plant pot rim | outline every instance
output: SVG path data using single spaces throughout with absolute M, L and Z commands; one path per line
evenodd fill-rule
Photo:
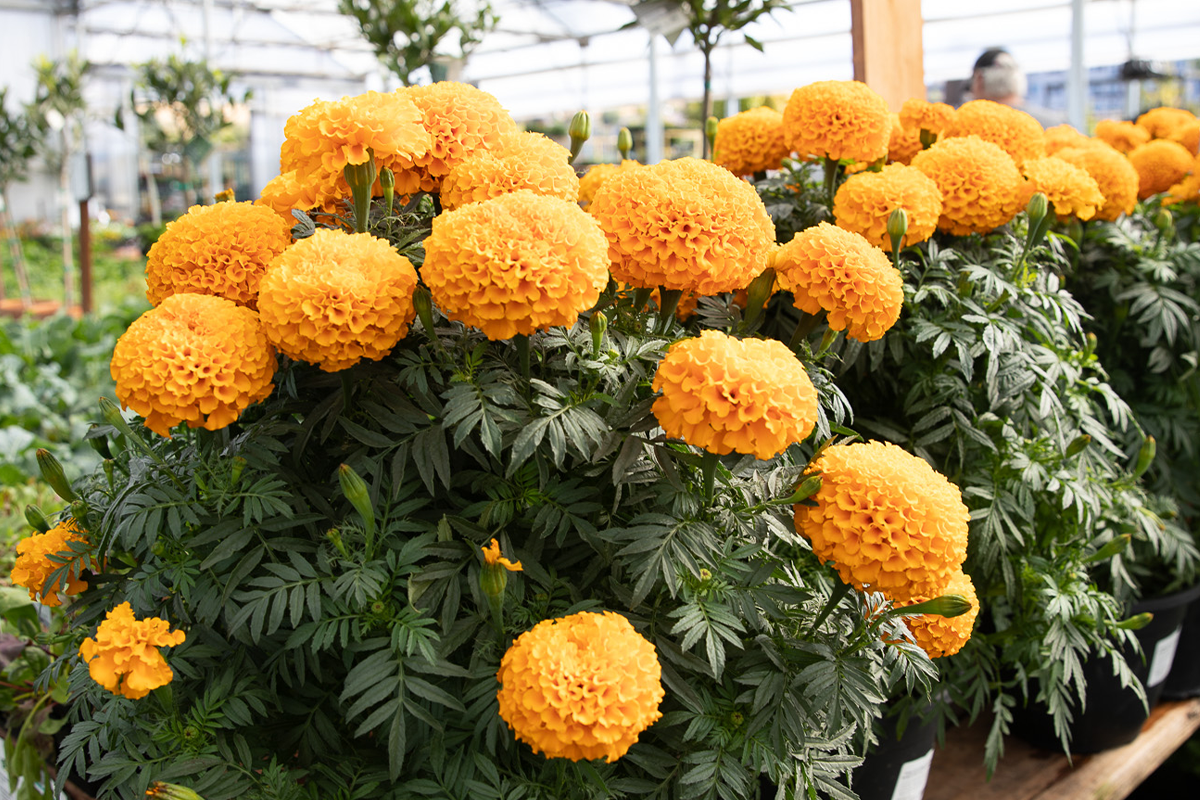
M 1137 601 L 1133 604 L 1132 613 L 1155 612 L 1188 604 L 1200 598 L 1200 581 L 1191 586 L 1165 595 L 1157 595 Z

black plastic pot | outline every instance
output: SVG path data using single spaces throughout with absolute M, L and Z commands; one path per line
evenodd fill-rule
M 1094 753 L 1124 745 L 1136 739 L 1149 714 L 1133 689 L 1122 687 L 1107 657 L 1089 659 L 1082 667 L 1086 682 L 1086 709 L 1081 713 L 1076 711 L 1070 730 L 1070 752 L 1078 754 Z M 1132 671 L 1145 688 L 1148 707 L 1153 710 L 1160 698 L 1173 661 L 1181 627 L 1191 596 L 1189 590 L 1146 600 L 1134 605 L 1130 615 L 1151 612 L 1154 620 L 1136 633 L 1145 658 L 1128 648 L 1124 656 Z M 1013 733 L 1035 746 L 1047 750 L 1058 750 L 1062 747 L 1054 731 L 1051 717 L 1041 705 L 1014 709 Z
M 933 755 L 937 726 L 935 718 L 924 722 L 915 716 L 910 719 L 902 737 L 896 738 L 895 718 L 889 717 L 882 721 L 883 729 L 876 747 L 853 772 L 852 788 L 862 800 L 920 800 L 923 795 Z
M 1167 678 L 1162 691 L 1162 699 L 1177 700 L 1200 696 L 1200 582 L 1182 593 L 1190 598 L 1185 613 L 1179 641 L 1171 671 Z

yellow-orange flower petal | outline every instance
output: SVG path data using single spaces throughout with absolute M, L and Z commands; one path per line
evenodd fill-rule
M 880 339 L 898 320 L 903 301 L 903 279 L 886 254 L 859 234 L 822 222 L 799 233 L 776 251 L 773 263 L 781 288 L 792 291 L 796 307 L 812 315 L 825 310 L 830 329 L 846 331 L 847 336 L 865 342 Z
M 175 293 L 210 294 L 226 298 L 251 309 L 256 307 L 259 283 L 268 263 L 291 243 L 291 225 L 267 207 L 246 202 L 223 202 L 207 206 L 193 206 L 185 215 L 170 223 L 148 253 L 146 266 L 147 297 L 154 306 Z
M 581 312 L 593 306 L 608 281 L 607 243 L 598 223 L 574 202 L 522 190 L 464 206 L 435 218 L 431 235 L 426 240 L 422 277 L 430 289 L 435 303 L 450 317 L 483 331 L 491 340 L 505 339 L 558 325 L 572 326 Z
M 910 129 L 919 134 L 922 129 L 936 136 L 940 135 L 951 123 L 954 119 L 955 109 L 947 103 L 930 103 L 922 99 L 910 98 L 903 103 L 899 116 L 899 121 L 906 129 Z
M 489 545 L 481 547 L 486 564 L 490 566 L 498 565 L 503 567 L 509 571 L 524 571 L 520 561 L 514 562 L 507 558 L 501 556 L 500 551 L 500 547 L 497 539 L 492 538 Z
M 1128 154 L 1129 160 L 1139 175 L 1138 198 L 1145 199 L 1156 194 L 1167 191 L 1170 187 L 1179 182 L 1192 170 L 1193 157 L 1184 146 L 1168 139 L 1154 139 L 1138 147 Z
M 997 145 L 1010 155 L 1017 167 L 1021 166 L 1027 159 L 1045 157 L 1045 141 L 1043 127 L 1034 117 L 1013 107 L 990 100 L 980 99 L 971 101 L 957 109 L 952 121 L 943 132 L 944 138 L 975 136 Z
M 979 610 L 978 598 L 971 578 L 961 570 L 952 576 L 942 594 L 952 594 L 961 596 L 972 606 L 968 612 L 954 617 L 948 617 L 932 614 L 925 614 L 903 617 L 904 621 L 918 644 L 930 658 L 938 658 L 956 654 L 970 638 Z M 896 603 L 897 608 L 933 599 L 935 596 L 917 596 L 909 600 Z
M 405 336 L 416 312 L 411 298 L 418 280 L 412 264 L 386 241 L 364 233 L 350 233 L 332 229 L 319 229 L 311 236 L 296 242 L 271 263 L 260 285 L 259 309 L 266 336 L 287 356 L 320 366 L 323 371 L 345 370 L 363 359 L 380 360 Z
M 639 168 L 643 165 L 635 160 L 625 159 L 619 164 L 596 164 L 590 167 L 579 179 L 580 186 L 578 200 L 582 208 L 588 209 L 592 200 L 599 189 L 608 179 L 620 172 Z
M 88 542 L 75 520 L 68 518 L 61 521 L 45 533 L 36 533 L 18 542 L 16 546 L 17 557 L 9 578 L 13 584 L 28 589 L 30 600 L 40 600 L 44 606 L 56 607 L 62 604 L 60 594 L 68 596 L 79 594 L 87 588 L 87 582 L 72 575 L 70 570 L 51 585 L 49 581 L 50 574 L 64 565 L 50 560 L 51 555 L 67 559 L 73 555 L 68 542 Z
M 723 119 L 718 124 L 714 145 L 713 161 L 739 177 L 768 170 L 779 169 L 790 150 L 784 139 L 783 118 L 781 113 L 767 106 L 760 106 Z
M 519 739 L 549 758 L 566 758 L 574 761 L 602 758 L 611 763 L 625 754 L 643 731 L 662 715 L 658 708 L 665 694 L 661 682 L 661 668 L 653 645 L 636 631 L 624 616 L 610 612 L 581 612 L 562 618 L 545 620 L 517 638 L 503 657 L 496 677 L 502 685 L 497 693 L 500 715 Z
M 932 178 L 942 192 L 943 209 L 938 228 L 956 235 L 989 232 L 1011 220 L 1020 209 L 1024 180 L 1010 156 L 1001 147 L 975 136 L 942 139 L 913 158 L 911 165 Z
M 683 158 L 619 173 L 603 183 L 588 210 L 599 221 L 607 237 L 613 277 L 637 287 L 689 290 L 707 296 L 744 288 L 765 269 L 774 243 L 774 225 L 754 187 L 719 166 L 693 158 Z
M 1131 213 L 1134 209 L 1138 200 L 1139 175 L 1127 158 L 1119 151 L 1099 140 L 1090 140 L 1088 146 L 1066 148 L 1058 151 L 1057 157 L 1086 170 L 1096 181 L 1104 200 L 1103 205 L 1096 211 L 1095 219 L 1114 221 L 1121 215 Z
M 422 191 L 439 192 L 443 180 L 455 166 L 479 152 L 497 149 L 507 137 L 519 132 L 517 125 L 495 97 L 469 84 L 441 80 L 429 85 L 407 87 L 398 91 L 405 93 L 422 112 L 424 126 L 432 138 L 429 152 L 415 159 Z
M 807 470 L 822 477 L 821 489 L 812 498 L 816 506 L 797 504 L 794 508 L 796 530 L 812 541 L 813 550 L 823 562 L 832 561 L 843 581 L 859 590 L 880 591 L 897 602 L 942 595 L 966 557 L 969 514 L 957 487 L 919 458 L 890 443 L 868 442 L 827 447 Z
M 1200 120 L 1191 112 L 1184 109 L 1168 107 L 1160 107 L 1147 111 L 1138 117 L 1136 124 L 1149 132 L 1152 139 L 1167 139 L 1182 145 L 1193 157 L 1197 152 L 1197 148 L 1200 143 Z
M 906 165 L 910 163 L 912 158 L 923 149 L 919 129 L 906 127 L 901 123 L 899 115 L 893 114 L 887 157 L 890 162 Z
M 887 251 L 891 251 L 891 242 L 886 230 L 888 219 L 894 210 L 901 208 L 908 212 L 908 228 L 904 246 L 913 245 L 924 241 L 933 235 L 942 212 L 941 192 L 933 180 L 917 169 L 901 164 L 890 164 L 878 172 L 864 172 L 849 177 L 836 192 L 834 203 L 834 217 L 839 227 L 859 234 L 872 244 Z
M 1066 220 L 1073 216 L 1085 221 L 1093 217 L 1105 199 L 1095 179 L 1083 168 L 1056 157 L 1026 160 L 1023 171 L 1033 193 L 1042 192 L 1053 206 L 1059 220 Z
M 232 424 L 244 409 L 268 396 L 273 388 L 272 379 L 277 366 L 275 354 L 254 311 L 220 297 L 188 293 L 171 295 L 131 324 L 115 345 L 110 368 L 120 403 L 143 416 L 145 426 L 166 437 L 171 427 L 186 421 L 189 426 L 217 430 Z
M 186 637 L 183 631 L 169 631 L 170 623 L 160 618 L 152 617 L 141 620 L 135 618 L 129 603 L 125 602 L 112 609 L 98 627 L 95 638 L 88 637 L 80 646 L 79 653 L 87 664 L 91 678 L 109 691 L 133 699 L 141 699 L 152 690 L 168 684 L 174 677 L 159 648 L 170 647 L 183 643 Z
M 675 341 L 660 363 L 651 387 L 662 394 L 651 409 L 667 435 L 716 454 L 741 453 L 764 459 L 773 458 L 792 444 L 801 442 L 811 433 L 817 418 L 817 394 L 803 365 L 785 345 L 775 339 L 737 339 L 716 330 L 704 330 L 699 337 Z
M 784 132 L 789 148 L 803 157 L 809 156 L 872 162 L 887 155 L 891 124 L 891 116 L 885 101 L 865 84 L 857 81 L 819 81 L 794 90 L 784 111 Z
M 575 201 L 579 195 L 579 180 L 569 163 L 570 151 L 540 133 L 520 132 L 506 137 L 498 149 L 478 152 L 453 167 L 443 180 L 440 197 L 444 208 L 450 210 L 475 202 L 522 190 L 529 190 L 540 195 Z
M 1103 141 L 1120 152 L 1128 154 L 1137 147 L 1151 140 L 1151 135 L 1146 129 L 1128 121 L 1110 119 L 1097 122 L 1095 129 L 1095 137 Z
M 1095 141 L 1079 131 L 1069 124 L 1064 123 L 1044 130 L 1044 139 L 1047 156 L 1055 156 L 1060 150 L 1070 147 L 1084 147 L 1092 145 Z
M 1163 205 L 1169 205 L 1181 203 L 1200 203 L 1200 155 L 1194 160 L 1190 174 L 1178 183 L 1171 186 L 1163 200 Z

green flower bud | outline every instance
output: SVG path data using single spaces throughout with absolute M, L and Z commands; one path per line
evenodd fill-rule
M 1134 631 L 1142 629 L 1152 621 L 1154 615 L 1149 612 L 1143 612 L 1120 622 L 1116 623 L 1115 627 L 1119 629 Z
M 29 525 L 41 533 L 45 533 L 51 529 L 51 525 L 40 508 L 35 505 L 30 504 L 25 507 L 24 511 L 25 519 Z
M 233 188 L 227 188 L 214 195 L 214 203 L 231 202 L 235 201 L 235 194 Z
M 705 124 L 705 135 L 711 146 L 715 146 L 715 140 L 719 124 L 718 118 L 714 116 L 707 117 Z
M 179 785 L 155 781 L 146 792 L 146 797 L 155 800 L 205 800 L 192 789 Z M 189 726 L 183 730 L 185 738 L 191 739 L 196 737 L 199 733 L 193 726 Z
M 1166 234 L 1173 229 L 1173 216 L 1169 209 L 1163 208 L 1159 208 L 1154 215 L 1153 220 L 1154 225 L 1161 233 Z
M 485 564 L 480 576 L 480 588 L 492 603 L 503 597 L 507 584 L 507 570 L 499 565 Z
M 568 131 L 571 142 L 569 163 L 573 163 L 579 154 L 583 145 L 591 135 L 591 123 L 589 114 L 582 110 L 573 115 Z
M 794 505 L 807 499 L 817 492 L 821 488 L 822 478 L 820 475 L 811 475 L 799 484 L 792 495 L 780 503 Z
M 111 459 L 112 457 L 106 436 L 94 433 L 100 426 L 92 423 L 89 427 L 89 433 L 87 440 L 94 451 L 104 459 Z
M 336 548 L 343 558 L 348 558 L 348 552 L 340 535 L 340 531 L 336 528 L 332 528 L 325 532 L 325 538 Z
M 1094 354 L 1098 341 L 1095 333 L 1089 332 L 1086 337 L 1086 340 L 1084 352 L 1085 357 L 1090 357 Z
M 105 423 L 116 429 L 130 440 L 134 438 L 132 428 L 124 418 L 117 404 L 107 397 L 101 397 L 98 402 L 100 407 L 101 415 Z
M 101 463 L 105 474 L 107 482 L 110 488 L 114 488 L 114 461 L 111 459 L 107 459 Z
M 1146 436 L 1141 447 L 1134 467 L 1133 476 L 1137 478 L 1144 474 L 1153 461 L 1156 455 L 1156 442 L 1153 436 Z
M 393 210 L 395 190 L 395 177 L 393 172 L 389 167 L 385 167 L 380 171 L 379 180 L 382 189 L 387 215 L 391 215 Z
M 44 481 L 64 500 L 69 501 L 75 500 L 77 496 L 66 477 L 60 464 L 49 451 L 40 447 L 36 452 L 36 459 Z
M 895 616 L 907 616 L 919 614 L 927 614 L 938 615 L 949 618 L 959 616 L 969 612 L 973 606 L 968 600 L 960 595 L 948 594 L 929 600 L 911 605 L 893 609 L 888 615 Z
M 232 461 L 231 476 L 231 488 L 236 486 L 247 463 L 246 458 L 239 456 L 235 456 Z
M 632 150 L 633 144 L 632 134 L 627 127 L 622 127 L 618 135 L 617 142 L 617 147 L 621 155 L 621 159 L 628 159 Z
M 339 482 L 343 493 L 362 518 L 365 527 L 368 546 L 373 542 L 376 521 L 368 487 L 360 476 L 348 465 L 341 464 L 338 471 Z
M 1036 227 L 1047 215 L 1049 204 L 1046 195 L 1040 192 L 1036 192 L 1030 200 L 1027 207 L 1027 212 L 1029 217 L 1031 229 Z
M 1084 559 L 1084 563 L 1094 563 L 1107 560 L 1117 555 L 1125 550 L 1129 544 L 1131 539 L 1131 534 L 1124 534 L 1109 541 L 1090 556 Z
M 82 524 L 86 524 L 87 516 L 90 509 L 87 503 L 82 500 L 75 500 L 69 505 L 69 510 L 73 518 Z
M 919 133 L 919 139 L 922 149 L 927 149 L 933 145 L 937 140 L 937 134 L 926 129 L 921 129 Z
M 593 357 L 598 357 L 600 352 L 604 335 L 608 325 L 607 317 L 600 311 L 595 311 L 589 319 L 589 325 L 592 341 Z
M 412 299 L 414 307 L 425 331 L 426 335 L 432 339 L 435 335 L 434 331 L 431 294 L 427 288 L 422 285 L 418 285 L 413 293 Z
M 1065 454 L 1066 458 L 1071 458 L 1079 454 L 1089 446 L 1092 440 L 1091 436 L 1087 434 L 1082 434 L 1074 439 L 1067 447 Z
M 886 230 L 892 245 L 893 252 L 898 252 L 901 247 L 908 230 L 909 222 L 907 211 L 903 208 L 896 208 L 891 213 L 888 219 Z
M 378 175 L 376 165 L 372 154 L 364 164 L 347 164 L 343 171 L 344 177 L 352 189 L 360 187 L 370 191 Z

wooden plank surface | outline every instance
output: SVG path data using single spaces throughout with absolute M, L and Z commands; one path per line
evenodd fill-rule
M 1005 753 L 992 780 L 987 782 L 983 762 L 983 748 L 988 725 L 982 724 L 947 731 L 945 747 L 935 752 L 924 800 L 1122 800 L 1200 727 L 1200 697 L 1186 701 L 1162 703 L 1151 714 L 1138 738 L 1128 745 L 1093 755 L 1073 757 L 1073 766 L 1063 754 L 1040 750 L 1012 737 L 1005 739 Z
M 853 54 L 854 78 L 867 84 L 885 99 L 892 111 L 898 112 L 905 100 L 912 98 L 925 99 L 921 4 L 920 0 L 851 0 L 851 27 Z

